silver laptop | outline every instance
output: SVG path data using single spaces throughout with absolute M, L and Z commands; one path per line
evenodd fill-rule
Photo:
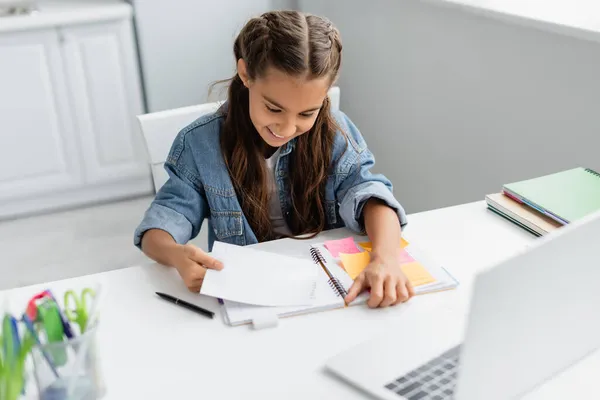
M 439 310 L 430 313 L 417 307 L 402 316 L 402 326 L 341 353 L 328 361 L 325 368 L 349 383 L 381 399 L 436 400 L 448 399 L 469 400 L 487 400 L 519 398 L 600 347 L 600 212 L 568 225 L 539 239 L 525 251 L 501 262 L 476 276 L 468 307 L 467 323 L 463 326 L 463 317 L 458 322 L 456 312 Z

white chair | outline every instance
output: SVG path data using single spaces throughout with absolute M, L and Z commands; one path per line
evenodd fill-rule
M 184 128 L 198 118 L 216 111 L 221 103 L 216 102 L 145 114 L 137 116 L 146 144 L 149 161 L 155 189 L 155 192 L 159 190 L 168 179 L 168 175 L 164 168 L 164 164 L 173 143 L 178 133 Z M 328 92 L 332 110 L 339 110 L 340 98 L 340 91 L 339 87 L 332 87 Z M 198 238 L 192 242 L 205 250 L 207 249 L 207 228 L 208 224 L 204 223 Z
M 137 116 L 145 139 L 155 190 L 156 193 L 164 184 L 168 179 L 168 175 L 164 168 L 164 164 L 174 140 L 179 132 L 188 125 L 198 118 L 214 112 L 218 109 L 219 103 L 208 103 L 199 105 L 145 114 Z

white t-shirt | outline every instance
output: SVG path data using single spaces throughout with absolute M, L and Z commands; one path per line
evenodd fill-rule
M 278 149 L 270 158 L 266 159 L 268 170 L 268 183 L 270 192 L 269 215 L 273 230 L 274 233 L 279 236 L 292 236 L 291 232 L 283 216 L 276 183 L 275 170 L 276 163 L 281 149 Z

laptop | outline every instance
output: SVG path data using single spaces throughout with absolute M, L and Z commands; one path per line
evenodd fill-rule
M 465 295 L 466 325 L 457 308 L 426 313 L 417 307 L 401 319 L 402 325 L 339 354 L 326 362 L 326 370 L 379 399 L 405 400 L 500 400 L 520 398 L 600 347 L 600 221 L 600 213 L 595 213 L 541 237 L 524 251 L 506 259 L 476 275 L 469 301 Z

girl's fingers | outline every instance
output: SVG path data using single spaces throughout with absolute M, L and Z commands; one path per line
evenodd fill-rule
M 379 306 L 382 307 L 386 307 L 396 303 L 397 299 L 397 288 L 400 284 L 397 279 L 397 278 L 392 276 L 388 276 L 385 280 L 383 285 L 384 289 L 384 294 L 383 299 Z
M 379 306 L 383 300 L 384 296 L 384 280 L 382 274 L 376 273 L 367 277 L 368 283 L 371 289 L 371 293 L 367 304 L 369 307 L 374 308 Z
M 409 285 L 409 283 L 407 282 L 399 281 L 396 287 L 397 296 L 396 303 L 396 304 L 404 302 L 408 300 L 411 296 L 409 295 L 409 291 L 407 285 Z
M 365 287 L 365 278 L 364 274 L 361 273 L 355 280 L 353 284 L 349 290 L 347 295 L 344 300 L 346 304 L 348 304 L 352 302 L 362 291 Z

